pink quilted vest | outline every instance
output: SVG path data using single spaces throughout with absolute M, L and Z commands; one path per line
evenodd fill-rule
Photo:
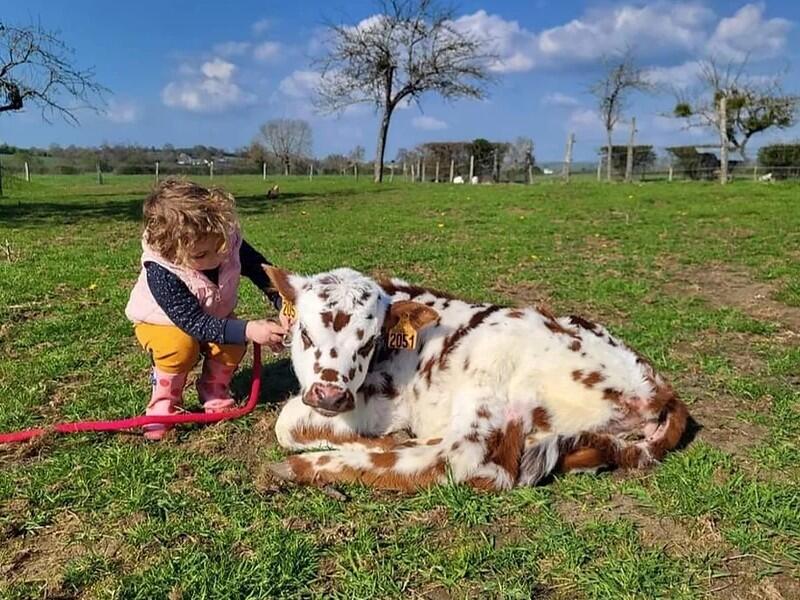
M 241 269 L 239 252 L 242 241 L 240 232 L 237 228 L 229 238 L 230 251 L 219 267 L 218 283 L 214 284 L 202 272 L 177 265 L 166 260 L 150 248 L 143 239 L 141 262 L 142 267 L 137 281 L 131 293 L 125 312 L 128 319 L 134 323 L 143 323 L 159 325 L 174 325 L 154 299 L 148 286 L 144 265 L 147 261 L 156 263 L 172 272 L 182 280 L 197 298 L 204 312 L 218 318 L 227 318 L 236 307 Z

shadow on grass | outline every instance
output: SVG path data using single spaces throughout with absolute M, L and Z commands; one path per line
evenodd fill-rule
M 96 221 L 140 221 L 142 216 L 142 204 L 145 197 L 94 200 L 96 198 L 111 198 L 128 194 L 100 193 L 73 202 L 65 199 L 63 202 L 53 201 L 21 200 L 6 198 L 0 199 L 0 225 L 12 226 L 16 225 L 39 226 L 66 225 Z M 363 190 L 351 189 L 345 189 L 322 192 L 296 193 L 282 193 L 280 198 L 267 200 L 265 196 L 255 195 L 242 195 L 237 197 L 237 208 L 240 213 L 248 216 L 268 211 L 278 206 L 295 204 L 325 198 L 333 200 L 363 194 Z M 371 195 L 390 190 L 379 189 L 370 191 Z
M 34 226 L 43 226 L 66 225 L 96 221 L 140 221 L 142 214 L 142 199 L 127 199 L 129 200 L 65 202 L 43 202 L 31 201 L 11 204 L 8 200 L 0 201 L 0 225 L 17 226 L 21 225 Z
M 299 386 L 291 367 L 291 361 L 287 358 L 261 366 L 261 389 L 259 404 L 273 406 L 285 401 L 289 396 L 299 393 Z M 231 386 L 234 396 L 245 402 L 249 394 L 252 374 L 250 370 L 238 371 L 233 380 Z

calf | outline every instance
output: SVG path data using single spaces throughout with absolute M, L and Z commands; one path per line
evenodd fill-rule
M 636 468 L 652 464 L 677 444 L 686 426 L 687 409 L 653 367 L 600 326 L 576 316 L 557 318 L 542 308 L 506 308 L 490 304 L 473 304 L 395 279 L 379 283 L 348 268 L 304 278 L 267 266 L 268 273 L 284 300 L 286 309 L 296 311 L 291 352 L 302 393 L 288 401 L 277 419 L 276 432 L 279 443 L 290 450 L 315 450 L 270 466 L 278 477 L 302 483 L 359 482 L 381 488 L 408 490 L 453 480 L 484 489 L 507 489 L 517 485 L 535 485 L 554 471 L 592 471 L 611 467 Z M 401 443 L 391 433 L 408 430 L 414 437 Z

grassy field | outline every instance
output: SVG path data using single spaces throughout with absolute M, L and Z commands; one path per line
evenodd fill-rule
M 318 490 L 283 486 L 270 479 L 262 465 L 280 456 L 271 427 L 280 404 L 295 386 L 286 357 L 269 358 L 263 402 L 250 418 L 210 427 L 184 427 L 156 445 L 135 434 L 49 437 L 31 444 L 0 448 L 0 598 L 249 598 L 272 597 L 365 598 L 800 598 L 800 393 L 800 185 L 740 183 L 724 188 L 709 184 L 478 186 L 356 184 L 351 180 L 280 180 L 282 198 L 267 203 L 260 178 L 232 177 L 215 180 L 236 194 L 246 238 L 278 265 L 309 273 L 347 264 L 372 274 L 392 274 L 475 299 L 513 304 L 545 302 L 557 313 L 577 312 L 603 322 L 656 363 L 688 403 L 695 419 L 686 447 L 649 472 L 557 477 L 546 485 L 499 494 L 476 493 L 462 486 L 443 486 L 408 497 L 351 486 L 343 503 Z M 14 187 L 0 203 L 0 432 L 66 419 L 122 417 L 142 413 L 148 392 L 147 361 L 122 313 L 138 268 L 140 203 L 152 180 L 111 175 L 101 187 L 89 176 L 44 178 Z M 239 313 L 248 316 L 262 315 L 264 299 L 245 281 Z M 236 390 L 246 393 L 248 368 L 237 376 Z

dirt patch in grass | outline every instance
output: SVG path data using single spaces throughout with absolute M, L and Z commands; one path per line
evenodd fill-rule
M 277 415 L 274 411 L 259 414 L 258 419 L 249 430 L 241 430 L 232 422 L 222 422 L 209 427 L 205 427 L 195 433 L 181 446 L 191 453 L 198 453 L 211 456 L 223 456 L 244 464 L 248 470 L 256 472 L 267 460 L 264 455 L 276 445 L 276 440 L 274 432 L 274 425 Z
M 634 523 L 644 546 L 664 549 L 668 554 L 690 560 L 700 557 L 710 557 L 716 564 L 711 577 L 701 582 L 709 597 L 722 600 L 786 600 L 800 598 L 800 581 L 792 577 L 789 566 L 780 564 L 752 555 L 742 555 L 724 539 L 712 518 L 701 518 L 692 522 L 658 516 L 638 504 L 633 498 L 616 493 L 608 502 L 583 504 L 570 500 L 558 502 L 556 509 L 563 519 L 579 526 L 594 521 L 612 521 L 618 519 L 626 519 Z
M 800 598 L 800 581 L 789 572 L 787 567 L 778 566 L 770 561 L 752 555 L 731 553 L 721 559 L 722 566 L 716 578 L 710 580 L 707 591 L 709 597 L 721 600 L 792 600 Z
M 577 514 L 579 522 L 599 519 L 612 520 L 617 518 L 628 519 L 635 524 L 644 545 L 652 547 L 659 547 L 676 556 L 686 557 L 694 554 L 709 553 L 719 549 L 722 544 L 722 536 L 711 521 L 700 521 L 697 527 L 692 527 L 685 521 L 656 515 L 637 503 L 633 498 L 622 494 L 616 494 L 607 502 L 603 502 L 602 506 L 584 507 L 572 501 L 559 503 L 558 509 L 563 518 L 574 521 Z
M 748 421 L 741 417 L 743 413 L 756 411 L 767 413 L 770 409 L 765 401 L 756 402 L 735 396 L 727 392 L 714 376 L 702 370 L 698 358 L 713 347 L 726 349 L 725 357 L 729 359 L 733 368 L 743 374 L 754 374 L 762 371 L 765 365 L 762 359 L 752 354 L 748 337 L 744 334 L 732 333 L 716 334 L 700 336 L 691 342 L 678 344 L 671 351 L 671 355 L 687 365 L 687 369 L 673 376 L 671 382 L 681 397 L 689 403 L 689 410 L 694 423 L 690 424 L 692 440 L 702 440 L 747 462 L 749 449 L 765 439 L 768 433 L 766 427 Z
M 690 426 L 697 428 L 692 441 L 703 441 L 725 452 L 736 456 L 743 468 L 747 469 L 753 462 L 749 455 L 749 451 L 765 439 L 768 433 L 767 427 L 746 421 L 739 416 L 746 408 L 751 410 L 755 407 L 747 407 L 741 400 L 729 395 L 706 390 L 699 392 L 703 395 L 688 408 L 695 423 Z
M 750 316 L 759 320 L 780 325 L 785 331 L 781 331 L 781 337 L 796 343 L 800 343 L 800 307 L 789 306 L 773 299 L 777 291 L 774 285 L 768 282 L 755 281 L 746 273 L 718 263 L 676 271 L 664 290 L 673 295 L 689 294 L 701 298 L 716 308 L 730 307 L 738 309 Z
M 65 570 L 70 562 L 90 554 L 115 562 L 128 562 L 131 558 L 123 542 L 115 537 L 105 536 L 89 541 L 85 534 L 88 527 L 78 516 L 70 512 L 65 512 L 58 515 L 53 524 L 33 533 L 4 540 L 0 554 L 0 578 L 8 584 L 23 583 L 41 584 L 43 597 L 72 597 L 71 593 L 63 589 Z M 111 526 L 107 530 L 115 530 Z
M 501 280 L 493 287 L 493 291 L 497 292 L 510 299 L 511 303 L 520 306 L 536 306 L 543 305 L 548 306 L 552 305 L 552 299 L 545 287 L 533 281 L 515 282 L 510 282 L 506 280 Z

